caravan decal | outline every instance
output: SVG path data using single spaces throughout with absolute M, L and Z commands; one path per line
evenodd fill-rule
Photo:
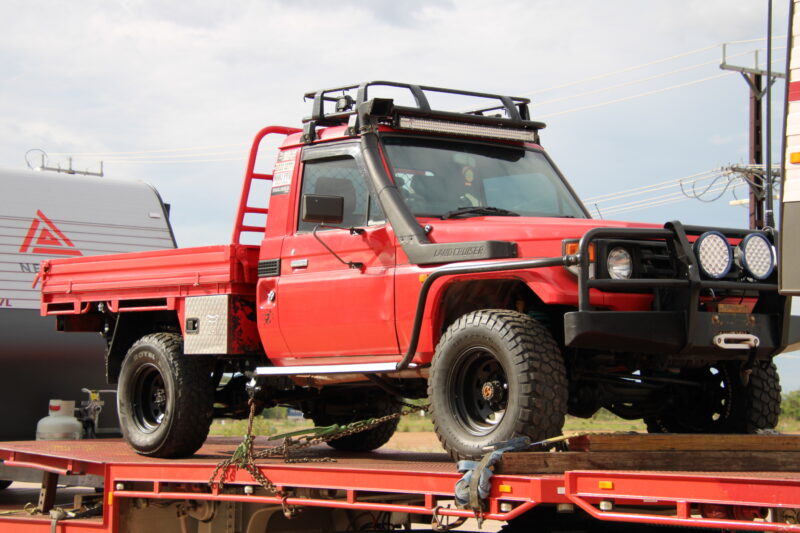
M 41 210 L 37 210 L 36 215 L 33 219 L 22 244 L 19 250 L 22 253 L 26 253 L 33 247 L 30 253 L 51 255 L 82 256 L 82 254 L 75 246 L 69 238 L 62 232 L 58 228 Z

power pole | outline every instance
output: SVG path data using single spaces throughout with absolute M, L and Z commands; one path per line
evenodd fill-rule
M 761 98 L 764 93 L 762 87 L 762 75 L 750 73 L 744 76 L 751 88 L 749 100 L 750 131 L 749 140 L 749 164 L 754 165 L 763 165 L 763 138 Z M 756 186 L 757 180 L 752 180 L 749 189 L 749 228 L 753 229 L 765 227 L 764 213 L 764 197 L 763 180 Z
M 786 78 L 785 73 L 773 72 L 759 68 L 758 50 L 754 50 L 755 68 L 730 65 L 726 62 L 727 52 L 727 43 L 723 43 L 721 69 L 740 72 L 750 88 L 749 105 L 749 164 L 754 165 L 764 165 L 762 115 L 762 100 L 770 86 L 779 78 Z M 749 228 L 758 229 L 765 227 L 767 223 L 765 219 L 765 198 L 771 191 L 765 191 L 764 180 L 751 180 L 750 184 L 749 199 Z M 763 77 L 767 77 L 767 89 L 763 88 Z

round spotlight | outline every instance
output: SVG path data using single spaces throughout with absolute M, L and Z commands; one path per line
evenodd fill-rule
M 694 250 L 699 262 L 700 268 L 703 274 L 708 277 L 715 279 L 721 279 L 729 273 L 733 263 L 733 256 L 730 245 L 724 235 L 717 231 L 709 231 L 702 234 L 697 240 L 694 245 Z
M 615 247 L 608 253 L 607 260 L 607 267 L 609 275 L 612 279 L 630 279 L 632 274 L 632 260 L 631 255 L 625 248 L 619 247 Z
M 739 243 L 740 254 L 742 266 L 748 275 L 758 280 L 763 280 L 769 277 L 773 272 L 775 265 L 775 258 L 772 245 L 766 237 L 760 233 L 750 233 Z

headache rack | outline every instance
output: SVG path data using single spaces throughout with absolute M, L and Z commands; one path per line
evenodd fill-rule
M 387 124 L 395 128 L 442 132 L 455 135 L 480 136 L 516 141 L 539 142 L 538 131 L 545 127 L 544 123 L 530 120 L 528 98 L 386 81 L 371 81 L 358 84 L 347 85 L 306 93 L 303 98 L 313 100 L 311 115 L 303 119 L 304 127 L 303 142 L 312 142 L 316 137 L 316 127 L 348 125 L 349 135 L 368 130 L 378 124 Z M 434 95 L 438 99 L 453 97 L 468 98 L 482 103 L 478 108 L 467 110 L 434 109 L 429 102 Z M 413 105 L 405 106 L 395 105 L 393 98 L 380 97 L 382 93 L 399 90 L 401 94 L 407 91 L 413 101 Z

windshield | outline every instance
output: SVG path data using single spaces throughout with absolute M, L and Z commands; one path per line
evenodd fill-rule
M 509 146 L 403 137 L 384 137 L 384 142 L 395 182 L 412 212 L 417 216 L 431 216 L 447 218 L 487 215 L 588 218 L 586 214 L 548 160 L 541 152 Z

